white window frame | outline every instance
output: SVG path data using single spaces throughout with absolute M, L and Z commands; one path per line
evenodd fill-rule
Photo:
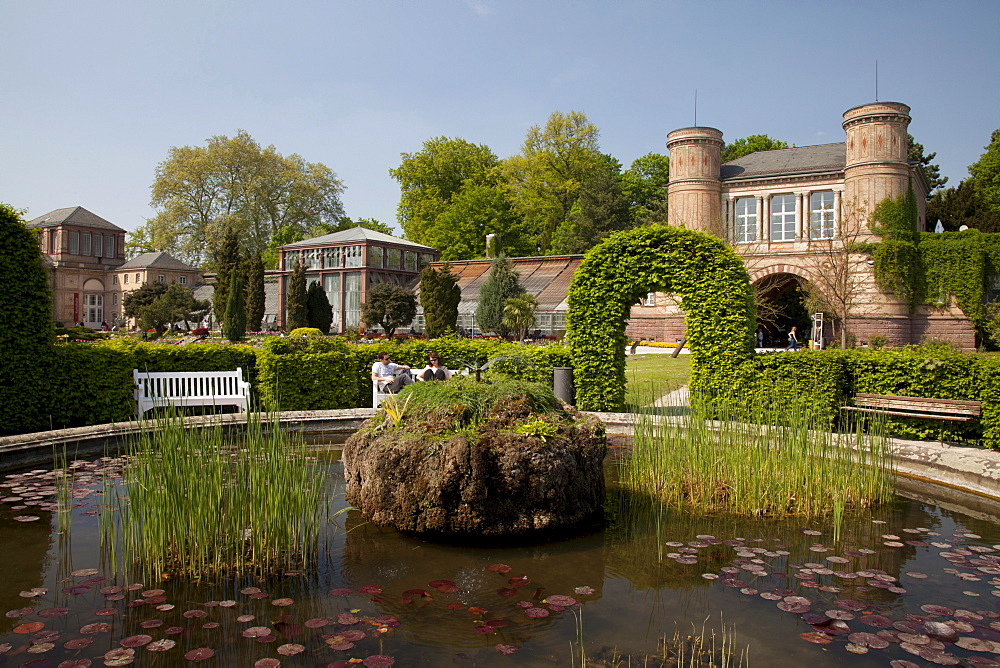
M 737 243 L 747 243 L 757 241 L 757 224 L 758 218 L 756 197 L 744 197 L 736 199 L 734 206 L 734 238 Z
M 770 242 L 790 242 L 795 241 L 796 213 L 796 196 L 792 194 L 780 194 L 770 196 Z
M 187 277 L 185 276 L 180 276 L 179 279 L 179 284 L 182 285 L 186 285 L 187 283 Z
M 823 240 L 834 239 L 836 232 L 835 194 L 833 190 L 812 192 L 809 197 L 810 213 L 810 240 Z

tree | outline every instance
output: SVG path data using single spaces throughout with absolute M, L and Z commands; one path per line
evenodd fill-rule
M 508 184 L 515 212 L 521 216 L 537 239 L 540 253 L 550 253 L 555 233 L 561 223 L 566 220 L 577 200 L 581 186 L 606 160 L 598 146 L 599 131 L 582 112 L 563 113 L 556 111 L 551 114 L 544 128 L 535 125 L 529 129 L 520 154 L 510 157 L 504 165 L 508 178 Z
M 307 318 L 308 326 L 317 328 L 325 334 L 329 333 L 333 318 L 331 305 L 325 292 L 322 286 L 319 282 L 314 282 L 309 285 L 306 295 Z
M 967 179 L 963 181 L 955 188 L 942 188 L 935 192 L 928 201 L 926 217 L 928 231 L 934 230 L 939 220 L 946 231 L 957 231 L 963 225 L 985 232 L 1000 232 L 1000 211 L 992 210 L 981 198 L 972 181 Z
M 861 208 L 849 202 L 836 237 L 822 240 L 812 240 L 805 259 L 810 278 L 809 284 L 802 286 L 806 294 L 806 307 L 813 312 L 830 312 L 840 329 L 841 348 L 848 347 L 850 320 L 861 307 L 868 303 L 870 292 L 873 288 L 870 271 L 867 264 L 869 256 L 865 248 L 860 242 L 872 225 Z
M 985 147 L 986 152 L 982 154 L 978 161 L 969 167 L 969 172 L 978 197 L 995 213 L 1000 213 L 1000 128 L 992 133 L 991 142 Z
M 124 316 L 131 318 L 138 318 L 141 309 L 151 304 L 168 290 L 168 286 L 159 282 L 145 282 L 138 289 L 124 294 L 122 302 Z
M 226 309 L 226 319 L 223 324 L 223 334 L 230 342 L 241 342 L 245 336 L 247 322 L 245 304 L 244 282 L 238 268 L 233 268 L 230 273 L 230 282 L 229 299 Z
M 306 290 L 305 265 L 300 262 L 296 262 L 290 276 L 286 296 L 286 327 L 289 331 L 303 327 L 308 327 L 308 309 L 306 299 Z
M 274 232 L 271 236 L 271 238 L 261 255 L 266 270 L 274 270 L 279 268 L 280 256 L 278 249 L 282 246 L 303 240 L 305 237 L 300 229 L 290 225 L 285 225 Z
M 505 336 L 509 333 L 509 329 L 503 324 L 504 309 L 509 298 L 518 296 L 524 292 L 518 281 L 518 274 L 513 270 L 510 260 L 503 255 L 493 259 L 487 279 L 480 287 L 475 315 L 480 331 L 490 332 Z
M 631 226 L 628 201 L 622 192 L 619 178 L 617 161 L 608 156 L 607 164 L 602 168 L 595 169 L 582 185 L 578 199 L 567 218 L 558 227 L 552 241 L 552 252 L 560 254 L 584 253 L 602 241 L 612 232 L 627 229 Z
M 738 139 L 726 145 L 722 150 L 721 161 L 725 163 L 755 152 L 790 148 L 789 144 L 783 141 L 772 138 L 765 134 L 758 134 Z
M 265 288 L 264 281 L 265 273 L 263 261 L 260 255 L 255 255 L 244 260 L 242 272 L 244 278 L 245 292 L 245 298 L 246 324 L 248 331 L 260 331 L 265 309 Z
M 41 424 L 50 413 L 49 402 L 60 400 L 43 391 L 34 391 L 44 384 L 49 384 L 54 380 L 46 375 L 45 365 L 52 356 L 51 347 L 54 337 L 51 288 L 36 235 L 24 225 L 21 212 L 6 204 L 0 204 L 0 284 L 5 300 L 5 321 L 0 333 L 0 433 L 11 433 L 24 423 L 26 416 L 39 416 L 31 424 L 40 428 L 50 428 Z
M 386 338 L 391 340 L 396 329 L 411 324 L 416 315 L 417 300 L 413 292 L 394 283 L 385 282 L 372 285 L 368 290 L 366 301 L 362 306 L 362 319 L 368 327 L 380 326 L 383 330 Z
M 629 168 L 621 176 L 621 189 L 629 204 L 629 214 L 632 226 L 667 221 L 667 185 L 669 181 L 669 157 L 664 155 L 651 152 L 633 161 Z
M 154 252 L 166 249 L 159 249 L 155 248 L 148 231 L 145 227 L 140 226 L 127 234 L 124 252 L 126 258 L 130 260 L 135 258 L 145 253 Z
M 941 177 L 939 165 L 930 163 L 936 157 L 936 153 L 931 153 L 924 156 L 924 149 L 923 145 L 916 142 L 913 136 L 908 133 L 908 158 L 911 162 L 915 162 L 923 172 L 929 185 L 928 198 L 931 196 L 948 181 L 948 177 Z
M 229 302 L 230 284 L 234 271 L 241 263 L 241 248 L 239 235 L 234 228 L 229 228 L 213 247 L 210 252 L 211 262 L 216 274 L 216 280 L 212 296 L 214 312 L 218 321 L 224 323 Z
M 439 272 L 430 266 L 425 267 L 421 273 L 420 286 L 420 303 L 423 309 L 425 320 L 425 336 L 429 339 L 437 338 L 456 331 L 458 313 L 458 306 L 461 300 L 461 289 L 458 285 L 459 278 L 450 272 L 450 267 L 446 261 Z
M 221 135 L 210 138 L 205 146 L 171 147 L 167 159 L 158 165 L 152 189 L 151 205 L 159 210 L 156 216 L 146 223 L 143 230 L 154 248 L 167 250 L 190 264 L 200 266 L 205 259 L 204 249 L 231 227 L 238 231 L 243 248 L 251 253 L 261 253 L 275 231 L 288 224 L 304 232 L 317 223 L 338 221 L 344 213 L 340 198 L 344 188 L 334 172 L 321 163 L 308 163 L 299 155 L 282 156 L 273 146 L 261 147 L 246 131 L 240 131 L 233 138 Z
M 207 311 L 209 304 L 195 299 L 192 290 L 177 284 L 165 285 L 157 283 L 152 285 L 164 287 L 153 300 L 138 307 L 135 314 L 139 325 L 141 329 L 155 329 L 159 332 L 163 332 L 170 324 L 183 321 L 187 327 L 189 320 L 194 319 L 196 313 Z M 155 294 L 152 290 L 146 294 Z
M 407 239 L 439 249 L 443 259 L 468 259 L 482 256 L 487 234 L 497 234 L 503 251 L 518 253 L 530 248 L 530 240 L 512 209 L 505 193 L 504 174 L 500 168 L 500 161 L 486 145 L 477 145 L 460 138 L 442 137 L 425 140 L 421 152 L 401 154 L 402 161 L 398 168 L 390 170 L 390 175 L 400 183 L 401 195 L 397 218 Z
M 514 297 L 507 298 L 501 323 L 520 340 L 527 338 L 527 331 L 535 322 L 535 312 L 539 305 L 538 300 L 528 292 Z

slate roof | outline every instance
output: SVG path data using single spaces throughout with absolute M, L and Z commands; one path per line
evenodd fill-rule
M 846 163 L 846 142 L 813 146 L 755 152 L 721 165 L 720 174 L 722 181 L 785 175 L 843 171 Z
M 538 311 L 567 311 L 566 293 L 571 280 L 583 257 L 582 255 L 510 258 L 514 271 L 519 274 L 519 284 L 539 301 Z M 462 299 L 459 305 L 459 314 L 474 314 L 478 301 L 479 289 L 487 278 L 491 262 L 488 258 L 479 260 L 453 261 L 449 262 L 450 271 L 459 277 L 458 284 L 462 291 Z M 437 262 L 431 265 L 439 269 L 444 263 Z
M 125 232 L 124 229 L 79 206 L 55 210 L 29 221 L 26 226 L 30 228 L 39 228 L 50 227 L 62 224 L 68 224 L 92 228 Z
M 341 230 L 330 234 L 285 245 L 281 249 L 297 249 L 351 242 L 370 241 L 400 245 L 423 251 L 436 251 L 433 248 L 419 244 L 359 226 L 345 230 Z
M 150 252 L 138 256 L 117 267 L 116 270 L 131 270 L 151 268 L 180 271 L 198 271 L 198 269 L 184 263 L 165 252 Z

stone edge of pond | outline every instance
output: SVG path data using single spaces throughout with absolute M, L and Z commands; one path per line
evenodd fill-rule
M 893 456 L 900 475 L 951 487 L 1000 501 L 1000 452 L 979 448 L 920 441 L 892 439 Z M 26 468 L 52 465 L 54 454 L 60 456 L 65 452 L 67 458 L 103 456 L 108 444 L 117 445 L 138 432 L 143 426 L 133 421 L 0 437 L 0 472 Z M 339 410 L 289 411 L 278 413 L 277 417 L 284 429 L 306 435 L 351 432 L 376 413 L 373 408 Z M 638 418 L 636 414 L 595 412 L 595 416 L 604 423 L 609 434 L 630 436 Z M 185 417 L 185 425 L 194 427 L 221 422 L 225 426 L 241 426 L 246 418 L 242 414 Z

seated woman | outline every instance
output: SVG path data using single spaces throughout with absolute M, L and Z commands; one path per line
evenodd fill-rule
M 431 353 L 428 357 L 428 364 L 418 375 L 418 380 L 427 381 L 437 380 L 441 381 L 450 379 L 452 374 L 450 370 L 441 364 L 439 357 L 436 353 Z

